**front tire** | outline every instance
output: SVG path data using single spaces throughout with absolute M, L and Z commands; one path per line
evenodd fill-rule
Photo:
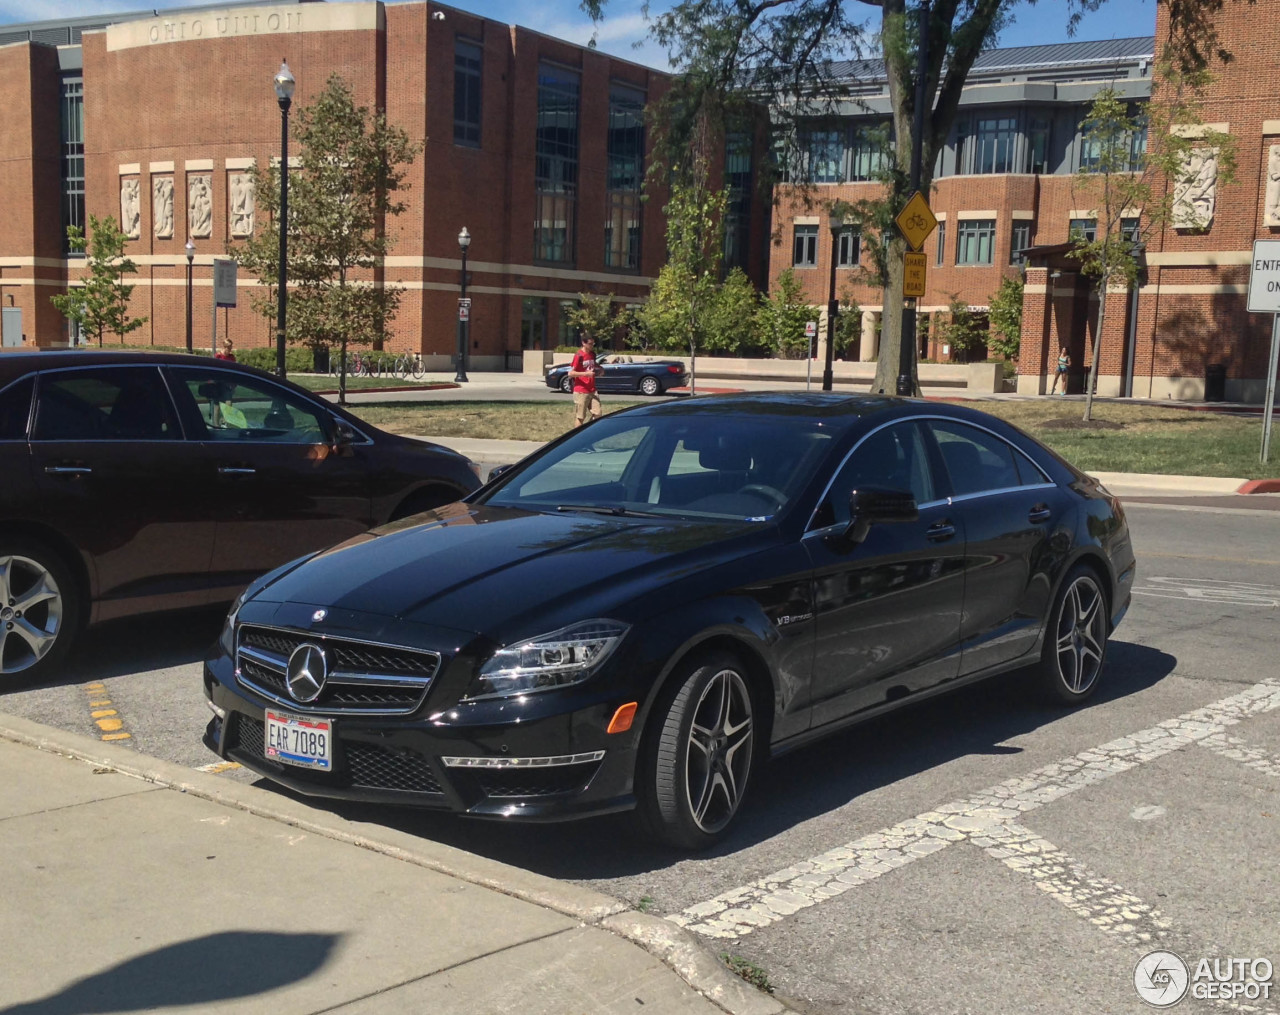
M 729 653 L 718 652 L 692 662 L 673 681 L 674 693 L 660 699 L 647 733 L 648 745 L 641 758 L 646 770 L 640 774 L 642 816 L 650 835 L 666 844 L 695 851 L 711 846 L 724 835 L 737 814 L 746 793 L 755 760 L 755 705 L 742 664 Z
M 654 376 L 646 376 L 641 379 L 639 387 L 641 393 L 647 396 L 654 396 L 659 394 L 661 390 L 659 381 Z
M 0 691 L 42 679 L 66 656 L 79 626 L 80 592 L 74 577 L 59 553 L 42 542 L 24 537 L 0 539 Z
M 1088 699 L 1096 690 L 1105 658 L 1109 627 L 1107 600 L 1096 573 L 1086 567 L 1078 566 L 1068 574 L 1055 598 L 1046 627 L 1039 672 L 1042 689 L 1050 700 L 1058 704 L 1076 705 Z
M 573 389 L 573 379 L 566 373 L 559 383 L 559 387 L 561 391 L 567 394 L 571 394 Z

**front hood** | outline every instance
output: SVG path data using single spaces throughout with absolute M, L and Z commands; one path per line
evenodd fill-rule
M 258 601 L 303 603 L 362 612 L 462 631 L 496 633 L 506 623 L 537 609 L 553 612 L 559 604 L 592 598 L 591 615 L 604 615 L 618 602 L 752 549 L 763 534 L 760 524 L 705 523 L 610 517 L 581 512 L 547 513 L 453 503 L 434 512 L 384 526 L 325 551 L 270 585 L 255 597 Z

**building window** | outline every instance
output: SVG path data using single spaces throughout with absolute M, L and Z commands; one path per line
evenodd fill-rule
M 806 131 L 803 143 L 804 155 L 807 166 L 807 180 L 813 183 L 831 183 L 842 182 L 844 178 L 844 167 L 845 133 L 844 129 L 814 128 Z
M 637 271 L 640 265 L 642 212 L 641 191 L 643 180 L 645 93 L 636 89 L 616 84 L 610 88 L 610 110 L 607 149 L 608 168 L 607 183 L 607 207 L 605 229 L 605 263 L 607 267 Z
M 850 146 L 850 179 L 854 181 L 868 181 L 878 179 L 884 167 L 887 153 L 890 149 L 888 126 L 877 127 L 863 126 L 854 128 Z
M 837 266 L 845 268 L 857 266 L 859 262 L 860 244 L 860 231 L 850 228 L 844 228 L 837 233 Z
M 1136 128 L 1129 136 L 1129 154 L 1128 171 L 1133 172 L 1141 172 L 1144 166 L 1148 137 L 1148 123 L 1145 115 L 1132 110 L 1130 115 L 1135 119 Z
M 577 301 L 560 301 L 559 306 L 558 337 L 557 344 L 562 347 L 578 345 L 578 329 L 571 324 L 569 316 L 578 306 Z
M 946 236 L 946 221 L 940 220 L 937 226 L 937 237 L 936 266 L 942 266 L 945 262 Z
M 1010 264 L 1024 265 L 1026 259 L 1024 252 L 1031 244 L 1031 222 L 1027 220 L 1016 220 L 1012 223 L 1011 238 Z
M 793 267 L 815 267 L 817 260 L 817 248 L 818 226 L 814 225 L 796 225 L 794 228 Z
M 1042 117 L 1031 117 L 1028 133 L 1028 149 L 1027 172 L 1034 174 L 1044 174 L 1049 172 L 1048 159 L 1048 153 L 1051 136 L 1051 125 L 1049 119 Z
M 476 147 L 480 147 L 482 49 L 480 45 L 460 38 L 455 40 L 454 105 L 454 143 Z
M 545 63 L 538 68 L 538 107 L 536 131 L 534 255 L 536 261 L 572 264 L 575 254 L 575 228 L 579 138 L 578 133 L 579 75 L 576 71 Z
M 1125 217 L 1120 219 L 1120 234 L 1122 239 L 1129 244 L 1136 244 L 1141 241 L 1140 218 L 1136 217 Z
M 523 297 L 522 301 L 521 348 L 537 350 L 546 348 L 546 299 L 538 297 Z
M 974 174 L 1008 173 L 1013 171 L 1013 154 L 1016 135 L 1016 117 L 1003 117 L 978 120 L 974 140 Z
M 65 252 L 72 253 L 66 245 L 66 230 L 70 225 L 85 230 L 84 124 L 83 115 L 83 78 L 66 78 L 62 80 L 61 124 L 62 157 L 61 164 L 62 186 L 62 235 Z
M 1114 134 L 1104 134 L 1090 138 L 1085 135 L 1093 125 L 1087 117 L 1081 124 L 1080 143 L 1080 169 L 1085 170 L 1121 172 L 1140 172 L 1143 168 L 1147 148 L 1148 128 L 1147 119 L 1141 107 L 1136 104 L 1129 104 L 1127 115 L 1135 125 L 1133 130 Z M 1103 155 L 1108 155 L 1109 167 L 1103 165 Z
M 1091 218 L 1070 219 L 1069 228 L 1069 237 L 1071 241 L 1082 239 L 1090 243 L 1096 241 L 1096 220 Z
M 995 220 L 964 219 L 959 221 L 957 232 L 956 265 L 989 265 L 993 263 L 993 253 L 995 229 Z
M 746 269 L 748 256 L 752 190 L 751 137 L 747 132 L 729 132 L 726 137 L 724 180 L 728 193 L 724 233 L 724 266 L 726 273 L 736 267 Z

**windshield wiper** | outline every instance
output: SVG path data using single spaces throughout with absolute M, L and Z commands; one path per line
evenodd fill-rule
M 557 505 L 556 510 L 560 512 L 584 511 L 618 517 L 647 517 L 651 518 L 668 517 L 662 513 L 638 511 L 619 506 L 593 505 Z

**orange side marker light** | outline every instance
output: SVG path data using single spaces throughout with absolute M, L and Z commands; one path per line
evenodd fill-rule
M 634 719 L 638 704 L 637 702 L 631 702 L 621 706 L 617 709 L 608 725 L 606 732 L 610 734 L 625 732 L 631 728 Z

